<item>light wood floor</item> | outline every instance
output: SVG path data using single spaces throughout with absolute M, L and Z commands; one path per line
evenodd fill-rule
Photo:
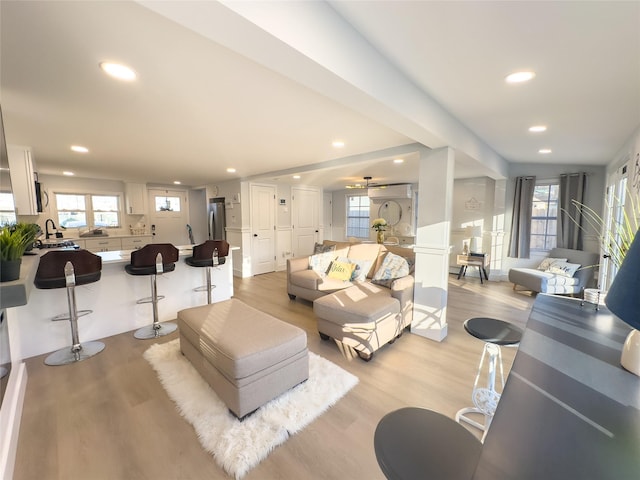
M 245 279 L 235 279 L 235 297 L 307 331 L 310 350 L 332 361 L 358 376 L 360 383 L 333 407 L 305 429 L 288 440 L 246 476 L 246 480 L 285 479 L 383 479 L 373 448 L 373 436 L 378 421 L 388 412 L 407 406 L 419 406 L 435 410 L 453 418 L 458 409 L 471 405 L 470 394 L 483 343 L 465 333 L 462 322 L 473 316 L 493 316 L 525 326 L 533 300 L 529 295 L 512 292 L 511 284 L 490 282 L 480 285 L 478 278 L 450 279 L 448 315 L 449 333 L 444 342 L 437 343 L 409 333 L 377 352 L 371 362 L 367 363 L 340 350 L 334 341 L 322 342 L 317 334 L 311 302 L 288 300 L 284 271 Z M 14 480 L 215 479 L 229 478 L 200 445 L 191 426 L 183 420 L 166 394 L 142 354 L 154 341 L 135 340 L 130 332 L 105 339 L 106 350 L 92 359 L 65 367 L 48 367 L 43 364 L 44 355 L 27 360 L 28 381 L 16 462 Z M 510 368 L 515 349 L 503 349 L 505 367 Z M 178 336 L 174 333 L 160 341 L 168 341 Z

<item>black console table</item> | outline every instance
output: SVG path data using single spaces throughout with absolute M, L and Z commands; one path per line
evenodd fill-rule
M 602 307 L 597 311 L 590 303 L 580 307 L 580 300 L 540 294 L 536 300 L 510 374 L 483 447 L 473 480 L 603 479 L 630 480 L 640 478 L 640 378 L 624 370 L 619 364 L 622 345 L 630 328 Z

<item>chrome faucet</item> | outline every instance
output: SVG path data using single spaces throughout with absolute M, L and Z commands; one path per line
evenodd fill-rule
M 49 222 L 51 223 L 52 229 L 53 230 L 57 230 L 57 228 L 55 225 L 54 221 L 51 219 L 47 219 L 45 222 L 45 238 L 48 240 L 53 234 L 53 232 L 50 233 L 49 230 Z

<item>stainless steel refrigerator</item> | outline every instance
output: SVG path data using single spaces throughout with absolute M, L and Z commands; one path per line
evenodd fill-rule
M 226 240 L 226 236 L 225 227 L 226 223 L 225 210 L 225 197 L 217 197 L 215 198 L 210 198 L 208 206 L 208 234 L 210 240 Z

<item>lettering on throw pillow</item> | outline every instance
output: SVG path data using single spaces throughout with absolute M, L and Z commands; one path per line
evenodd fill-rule
M 564 262 L 556 262 L 549 268 L 549 273 L 554 273 L 552 274 L 560 275 L 571 278 L 575 275 L 576 271 L 580 268 L 581 264 L 575 264 Z
M 356 265 L 348 262 L 333 261 L 330 268 L 327 277 L 335 279 L 345 281 L 350 280 Z

